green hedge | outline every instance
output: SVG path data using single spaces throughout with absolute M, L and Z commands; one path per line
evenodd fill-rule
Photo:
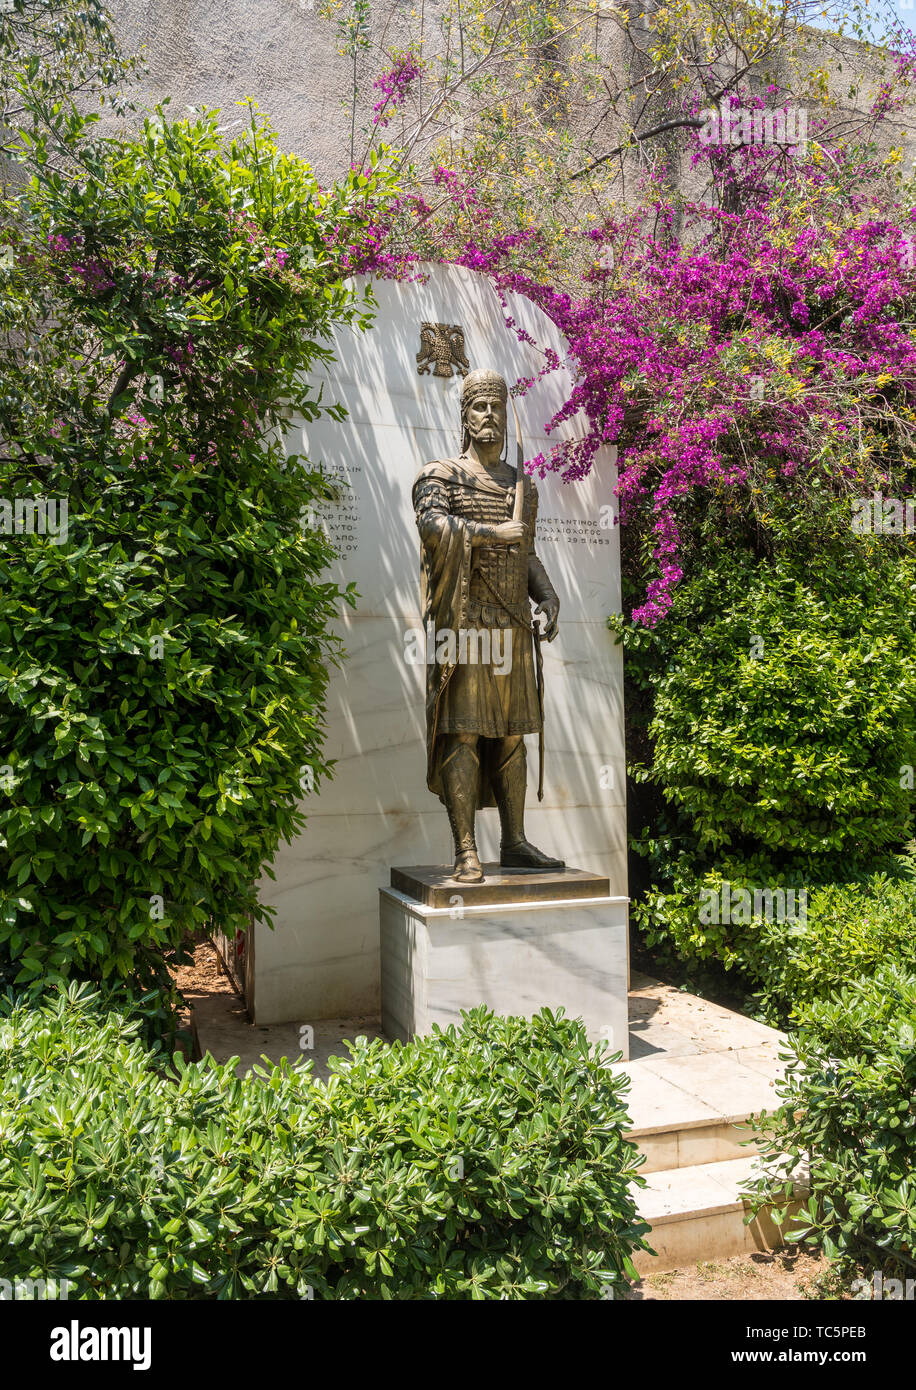
M 785 1022 L 794 1008 L 824 997 L 859 976 L 872 976 L 888 959 L 916 970 L 916 880 L 913 862 L 908 856 L 885 856 L 881 870 L 840 881 L 811 881 L 826 866 L 808 861 L 778 866 L 764 854 L 745 859 L 722 855 L 715 867 L 698 868 L 690 854 L 671 858 L 666 889 L 653 888 L 632 910 L 649 946 L 670 946 L 681 960 L 717 961 L 727 970 L 735 969 L 772 1019 Z M 776 920 L 784 905 L 784 920 Z M 748 898 L 753 912 L 746 911 Z
M 653 716 L 647 731 L 653 747 L 652 777 L 669 801 L 690 819 L 699 847 L 752 846 L 796 854 L 850 853 L 862 857 L 906 841 L 912 824 L 912 768 L 916 760 L 916 693 L 911 626 L 914 608 L 910 571 L 901 561 L 893 595 L 826 595 L 777 566 L 762 568 L 720 599 L 722 609 L 689 632 L 677 632 L 667 668 L 655 685 Z
M 774 1115 L 764 1117 L 760 1129 L 768 1175 L 755 1184 L 753 1195 L 756 1208 L 766 1201 L 784 1209 L 801 1196 L 805 1201 L 800 1216 L 783 1220 L 790 1238 L 823 1248 L 828 1257 L 882 1271 L 887 1277 L 912 1277 L 916 1269 L 916 1165 L 914 1161 L 914 1129 L 916 1125 L 916 975 L 887 964 L 873 978 L 861 980 L 803 1009 L 791 1046 L 796 1055 L 779 1090 L 783 1105 Z M 810 1186 L 797 1187 L 792 1170 L 810 1161 Z
M 585 1299 L 612 1296 L 635 1274 L 629 1256 L 645 1242 L 630 1188 L 642 1159 L 625 1137 L 624 1078 L 602 1066 L 578 1022 L 543 1011 L 532 1020 L 498 1018 L 481 1009 L 466 1015 L 462 1026 L 404 1046 L 357 1040 L 350 1060 L 336 1062 L 327 1086 L 311 1081 L 310 1068 L 280 1064 L 239 1080 L 232 1062 L 187 1064 L 139 1041 L 140 1019 L 105 1008 L 101 998 L 76 984 L 40 1002 L 7 994 L 0 1010 L 0 1278 L 70 1278 L 72 1298 Z

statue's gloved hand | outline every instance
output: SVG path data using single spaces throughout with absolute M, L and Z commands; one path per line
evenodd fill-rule
M 544 598 L 542 602 L 535 608 L 535 618 L 542 614 L 545 618 L 546 622 L 541 634 L 549 643 L 558 635 L 559 598 L 554 594 Z
M 474 525 L 471 530 L 472 545 L 481 545 L 512 546 L 527 543 L 528 528 L 521 521 L 509 521 L 497 524 L 478 523 Z

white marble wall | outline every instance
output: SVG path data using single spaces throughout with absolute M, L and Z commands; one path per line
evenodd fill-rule
M 263 1023 L 377 1012 L 379 1005 L 378 889 L 388 884 L 391 865 L 450 862 L 450 837 L 444 809 L 425 787 L 424 668 L 405 661 L 405 630 L 419 624 L 419 541 L 409 498 L 414 476 L 427 459 L 458 454 L 460 377 L 418 376 L 415 356 L 424 319 L 462 324 L 471 367 L 495 367 L 511 382 L 540 372 L 543 346 L 565 358 L 565 343 L 545 315 L 521 296 L 510 296 L 509 311 L 540 347 L 519 343 L 487 278 L 457 267 L 431 267 L 427 284 L 376 282 L 377 324 L 368 334 L 340 330 L 335 343 L 337 362 L 323 375 L 325 398 L 344 402 L 349 421 L 294 422 L 288 446 L 350 479 L 355 507 L 329 508 L 328 525 L 343 550 L 329 577 L 358 584 L 359 609 L 343 613 L 339 629 L 349 656 L 329 688 L 327 754 L 338 761 L 334 779 L 303 802 L 309 825 L 291 846 L 282 846 L 274 864 L 276 881 L 264 878 L 261 897 L 278 909 L 275 929 L 256 928 L 253 1012 Z M 529 738 L 529 838 L 572 865 L 608 875 L 613 896 L 626 896 L 622 665 L 605 619 L 620 607 L 618 534 L 608 522 L 616 476 L 613 451 L 605 450 L 588 482 L 564 485 L 556 474 L 538 482 L 543 536 L 537 548 L 561 599 L 560 636 L 545 651 L 547 766 L 544 802 L 536 803 L 536 737 Z M 544 426 L 565 399 L 572 382 L 564 369 L 547 375 L 517 402 L 526 459 L 550 447 L 551 439 L 582 432 L 574 421 L 550 438 Z M 498 816 L 494 808 L 478 816 L 481 858 L 498 859 Z M 549 518 L 559 518 L 583 538 L 547 536 Z

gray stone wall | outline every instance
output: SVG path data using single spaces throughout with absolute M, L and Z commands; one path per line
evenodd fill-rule
M 187 106 L 220 108 L 227 122 L 244 118 L 233 103 L 252 96 L 276 126 L 282 146 L 310 160 L 320 177 L 328 181 L 349 166 L 352 60 L 341 53 L 335 24 L 318 14 L 319 0 L 110 0 L 112 14 L 126 49 L 143 52 L 149 69 L 139 88 L 139 100 L 150 105 L 170 95 L 174 115 L 182 114 Z M 850 115 L 870 104 L 882 76 L 868 50 L 858 43 L 844 43 L 820 54 L 833 73 L 836 95 Z M 398 14 L 410 15 L 410 0 L 372 5 L 374 37 L 396 45 Z M 908 168 L 916 155 L 916 135 L 911 118 L 899 116 L 885 124 L 879 139 L 883 147 L 902 142 Z M 361 99 L 356 121 L 357 131 L 371 120 L 372 84 L 382 60 L 369 55 L 360 62 Z M 609 65 L 619 65 L 623 55 L 618 30 L 606 21 L 604 47 Z M 601 133 L 612 149 L 617 134 L 610 122 Z M 638 160 L 626 161 L 630 178 L 638 172 Z M 383 36 L 380 26 L 389 15 L 389 32 Z M 689 185 L 689 170 L 683 167 L 679 176 Z M 396 139 L 396 124 L 389 133 Z
M 233 104 L 249 96 L 275 124 L 282 146 L 309 159 L 322 177 L 329 178 L 349 164 L 349 116 L 342 103 L 349 100 L 351 85 L 349 60 L 337 52 L 338 43 L 334 24 L 320 17 L 312 0 L 111 0 L 111 12 L 126 49 L 142 51 L 149 70 L 139 89 L 139 100 L 151 105 L 170 95 L 172 113 L 181 116 L 186 106 L 220 108 L 227 122 L 248 117 Z

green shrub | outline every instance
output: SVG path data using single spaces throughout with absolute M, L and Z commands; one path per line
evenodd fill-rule
M 881 1269 L 887 1276 L 913 1275 L 916 1260 L 916 974 L 888 964 L 872 978 L 849 984 L 829 999 L 810 1004 L 801 1011 L 798 1032 L 790 1039 L 795 1056 L 780 1087 L 781 1108 L 759 1122 L 764 1160 L 769 1171 L 755 1183 L 752 1194 L 756 1208 L 768 1201 L 780 1208 L 789 1237 L 823 1248 L 828 1257 Z M 810 1183 L 798 1183 L 792 1172 L 810 1160 Z M 788 1217 L 785 1210 L 800 1196 L 805 1203 L 799 1216 Z
M 683 854 L 670 860 L 670 878 L 663 888 L 654 887 L 633 909 L 635 922 L 642 928 L 648 946 L 669 945 L 681 960 L 716 961 L 727 970 L 736 970 L 769 1016 L 780 1023 L 788 1020 L 794 1008 L 825 997 L 851 979 L 872 975 L 888 960 L 916 969 L 916 879 L 911 858 L 885 856 L 881 870 L 841 881 L 817 882 L 814 877 L 828 866 L 815 860 L 788 862 L 780 867 L 766 854 L 744 859 L 721 855 L 715 868 L 697 868 L 691 855 Z
M 591 1299 L 623 1288 L 647 1227 L 637 1219 L 631 1187 L 642 1159 L 624 1137 L 626 1078 L 603 1067 L 578 1023 L 544 1010 L 532 1020 L 498 1018 L 478 1008 L 461 1025 L 404 1046 L 358 1040 L 325 1087 L 310 1080 L 310 1067 L 271 1066 L 239 1080 L 232 1062 L 187 1064 L 137 1040 L 138 1021 L 106 1009 L 86 988 L 73 985 L 40 1005 L 7 995 L 0 1016 L 0 1278 L 70 1278 L 73 1298 L 164 1298 Z
M 748 847 L 799 854 L 848 853 L 862 858 L 908 839 L 912 821 L 912 790 L 904 768 L 916 764 L 916 686 L 912 656 L 912 593 L 899 577 L 910 598 L 897 613 L 889 596 L 824 595 L 774 564 L 755 570 L 745 587 L 729 589 L 721 597 L 721 609 L 675 643 L 667 668 L 657 681 L 648 733 L 653 749 L 651 776 L 669 801 L 688 818 L 699 848 Z
M 327 247 L 384 189 L 384 177 L 352 173 L 341 187 L 320 190 L 307 163 L 278 151 L 271 129 L 259 120 L 229 141 L 215 112 L 173 123 L 161 110 L 133 136 L 92 140 L 85 120 L 65 102 L 36 133 L 23 133 L 20 156 L 31 182 L 9 205 L 3 236 L 14 254 L 1 302 L 4 386 L 0 498 L 46 498 L 68 508 L 67 526 L 0 536 L 0 953 L 19 964 L 16 980 L 162 976 L 164 958 L 190 932 L 215 920 L 226 933 L 266 915 L 255 886 L 281 841 L 300 829 L 303 784 L 317 787 L 330 768 L 322 752 L 328 670 L 341 650 L 329 628 L 351 593 L 321 579 L 333 551 L 314 517 L 330 485 L 303 460 L 287 461 L 278 430 L 289 413 L 343 415 L 342 407 L 318 399 L 306 373 L 330 356 L 326 338 L 334 324 L 367 325 L 365 309 L 342 283 L 339 257 Z M 74 172 L 61 174 L 56 157 L 63 149 Z
M 763 997 L 781 1003 L 784 1007 L 824 999 L 854 979 L 872 976 L 888 961 L 908 970 L 916 970 L 916 887 L 909 862 L 904 860 L 906 871 L 892 874 L 881 872 L 866 876 L 858 881 L 820 884 L 809 888 L 807 920 L 796 925 L 774 923 L 768 931 L 768 959 L 759 972 Z

